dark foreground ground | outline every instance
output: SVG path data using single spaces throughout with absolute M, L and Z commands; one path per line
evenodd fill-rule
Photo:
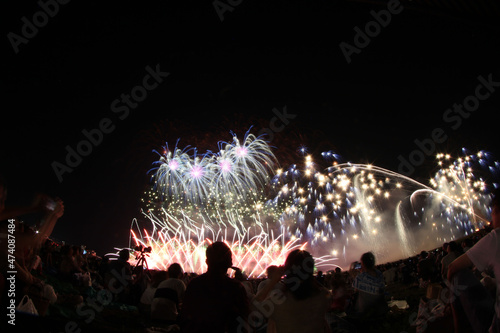
M 124 304 L 112 303 L 103 307 L 96 305 L 94 309 L 86 306 L 84 312 L 77 313 L 72 305 L 56 304 L 49 306 L 45 315 L 36 317 L 16 312 L 16 326 L 9 325 L 8 331 L 39 332 L 121 332 L 125 333 L 158 331 L 177 332 L 174 327 L 169 328 L 150 321 L 137 307 L 122 305 Z M 341 319 L 337 319 L 332 326 L 332 332 L 380 332 L 409 333 L 417 331 L 416 323 L 421 300 L 426 300 L 426 290 L 420 288 L 416 285 L 407 285 L 400 283 L 395 283 L 387 287 L 387 299 L 404 300 L 408 303 L 408 309 L 400 309 L 393 307 L 386 317 L 380 320 L 369 323 L 354 330 L 352 325 Z M 444 316 L 437 319 L 431 319 L 429 314 L 420 327 L 425 328 L 425 332 L 438 332 L 443 333 L 452 332 L 453 324 L 450 312 Z

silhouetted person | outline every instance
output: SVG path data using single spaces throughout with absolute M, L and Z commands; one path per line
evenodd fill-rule
M 119 253 L 119 258 L 116 260 L 110 260 L 107 266 L 107 270 L 105 274 L 105 287 L 109 289 L 115 296 L 117 301 L 125 303 L 131 303 L 131 288 L 133 281 L 133 274 L 131 265 L 128 261 L 130 257 L 130 252 L 126 249 L 122 249 Z
M 275 265 L 271 265 L 266 268 L 266 272 L 267 278 L 260 282 L 257 288 L 257 293 L 261 291 L 267 284 L 271 282 L 270 277 L 274 273 L 281 269 L 281 268 Z
M 375 318 L 385 314 L 388 310 L 384 295 L 385 291 L 385 283 L 382 272 L 375 268 L 375 258 L 372 252 L 366 252 L 361 257 L 361 273 L 357 275 L 353 283 L 353 287 L 355 291 L 355 295 L 354 309 L 350 311 L 349 315 L 354 318 L 367 319 Z
M 316 279 L 319 284 L 323 286 L 325 285 L 325 278 L 322 271 L 318 270 L 320 271 L 317 271 L 317 274 Z
M 227 276 L 227 271 L 232 265 L 232 253 L 230 248 L 223 242 L 215 242 L 206 249 L 206 262 L 208 267 L 207 272 L 193 279 L 188 285 L 185 294 L 180 316 L 180 325 L 183 333 L 200 332 L 234 332 L 243 331 L 240 326 L 245 324 L 249 311 L 249 302 L 246 295 L 246 290 L 239 281 L 232 279 Z
M 234 275 L 234 279 L 235 279 L 241 282 L 245 289 L 247 293 L 247 297 L 250 299 L 254 297 L 255 293 L 254 293 L 252 284 L 249 280 L 248 282 L 248 277 L 244 274 L 242 270 L 236 267 L 231 268 L 235 271 Z
M 455 329 L 456 333 L 465 332 L 470 327 L 476 332 L 500 332 L 500 200 L 500 194 L 497 189 L 491 202 L 491 215 L 493 230 L 481 239 L 467 251 L 450 264 L 447 273 L 447 277 L 451 284 L 451 288 L 453 292 L 452 305 Z M 472 272 L 471 267 L 475 267 L 478 271 L 482 271 L 492 269 L 496 279 L 496 297 L 494 298 Z
M 428 284 L 430 283 L 434 276 L 435 270 L 435 266 L 433 261 L 429 257 L 428 252 L 424 251 L 420 252 L 419 260 L 417 266 L 417 270 L 419 281 L 419 285 L 423 288 L 427 288 Z
M 441 272 L 443 280 L 447 281 L 447 277 L 448 267 L 454 260 L 460 256 L 461 252 L 459 247 L 457 243 L 453 241 L 452 241 L 450 242 L 449 242 L 446 249 L 447 253 L 443 258 L 441 262 L 442 266 L 441 267 Z
M 179 311 L 182 305 L 186 289 L 186 286 L 181 279 L 183 276 L 183 270 L 179 263 L 172 263 L 168 269 L 168 279 L 160 282 L 154 295 L 154 298 L 151 305 L 151 318 L 153 319 L 160 320 L 167 324 L 176 324 Z
M 314 260 L 308 251 L 298 250 L 293 250 L 287 257 L 284 267 L 280 267 L 278 271 L 275 270 L 271 271 L 269 276 L 270 282 L 266 284 L 256 296 L 255 300 L 262 303 L 258 308 L 266 310 L 262 313 L 269 318 L 271 327 L 276 329 L 276 332 L 298 333 L 317 332 L 329 332 L 330 330 L 325 318 L 327 312 L 331 305 L 331 295 L 328 290 L 318 283 L 313 275 L 314 269 Z M 252 316 L 248 319 L 252 320 Z M 284 276 L 283 280 L 280 279 Z
M 461 245 L 464 253 L 468 251 L 474 244 L 472 239 L 468 238 L 464 240 Z
M 332 291 L 332 305 L 331 310 L 339 312 L 344 312 L 346 307 L 349 296 L 348 287 L 346 279 L 340 268 L 341 267 L 336 267 L 335 271 L 330 282 L 330 286 Z
M 59 275 L 64 279 L 70 281 L 74 280 L 74 273 L 81 273 L 81 269 L 79 268 L 74 256 L 73 255 L 73 246 L 66 244 L 61 247 L 60 254 L 61 252 L 61 261 L 59 267 Z
M 168 274 L 167 271 L 161 270 L 155 272 L 151 272 L 152 274 L 151 278 L 148 282 L 148 284 L 141 296 L 139 306 L 142 312 L 147 316 L 151 317 L 151 310 L 154 299 L 155 294 L 158 288 L 159 284 L 168 278 Z

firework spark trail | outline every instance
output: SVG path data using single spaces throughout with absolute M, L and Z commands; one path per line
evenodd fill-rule
M 410 245 L 411 243 L 407 233 L 407 230 L 404 221 L 401 210 L 401 202 L 399 202 L 396 208 L 394 217 L 398 236 L 401 244 L 402 252 L 403 257 L 408 258 L 406 257 L 411 257 L 414 253 Z
M 214 241 L 223 241 L 229 245 L 234 255 L 234 263 L 250 276 L 261 277 L 269 265 L 282 265 L 288 254 L 295 249 L 302 249 L 307 245 L 300 243 L 298 239 L 285 242 L 282 234 L 275 238 L 262 229 L 254 236 L 250 236 L 250 230 L 243 232 L 234 232 L 232 236 L 227 234 L 227 229 L 220 227 L 217 231 L 212 228 L 199 227 L 197 222 L 191 220 L 187 217 L 183 222 L 169 215 L 170 222 L 160 219 L 151 213 L 145 215 L 153 224 L 153 235 L 158 234 L 157 238 L 150 236 L 146 229 L 142 232 L 136 220 L 133 221 L 131 228 L 130 249 L 140 245 L 153 248 L 148 260 L 149 268 L 166 270 L 171 263 L 178 262 L 187 270 L 199 273 L 206 271 L 205 256 L 206 247 Z M 318 267 L 325 266 L 332 267 L 332 258 L 319 258 Z M 207 230 L 211 237 L 207 237 Z

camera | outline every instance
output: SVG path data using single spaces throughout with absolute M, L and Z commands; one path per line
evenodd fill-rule
M 151 253 L 152 250 L 151 246 L 147 247 L 141 246 L 143 245 L 139 245 L 135 247 L 134 250 L 142 253 Z
M 54 211 L 54 210 L 56 206 L 56 202 L 52 199 L 48 199 L 46 205 L 45 204 L 46 209 L 51 210 L 49 211 Z
M 146 257 L 148 257 L 148 253 L 152 253 L 152 248 L 151 246 L 147 247 L 145 247 L 142 245 L 138 245 L 134 247 L 135 251 L 139 252 L 136 256 L 137 261 L 136 265 L 134 269 L 134 274 L 139 274 L 144 271 L 145 266 L 147 271 L 148 270 L 148 266 L 147 264 Z

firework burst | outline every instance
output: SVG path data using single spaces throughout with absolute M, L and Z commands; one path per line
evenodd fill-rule
M 153 178 L 155 185 L 154 190 L 160 194 L 164 202 L 205 207 L 209 205 L 216 205 L 220 208 L 231 207 L 239 202 L 255 199 L 259 194 L 259 190 L 266 184 L 275 163 L 275 158 L 266 141 L 247 132 L 244 137 L 242 142 L 233 134 L 233 142 L 219 142 L 220 151 L 216 153 L 208 152 L 199 155 L 196 149 L 187 147 L 181 150 L 177 146 L 171 151 L 165 146 L 159 161 L 155 163 L 156 167 L 149 172 L 154 172 Z

